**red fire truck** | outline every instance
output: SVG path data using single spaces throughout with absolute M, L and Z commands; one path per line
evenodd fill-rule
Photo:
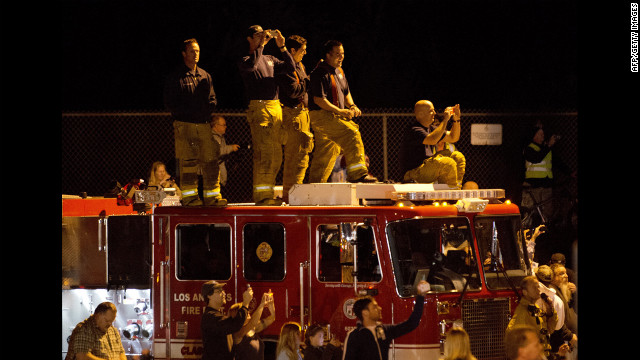
M 108 245 L 129 242 L 120 255 L 107 254 L 107 265 L 122 262 L 107 269 L 107 288 L 116 293 L 110 298 L 118 300 L 118 290 L 124 295 L 136 288 L 149 289 L 148 299 L 129 298 L 129 307 L 148 305 L 147 316 L 141 319 L 140 312 L 120 321 L 123 339 L 131 339 L 132 330 L 141 339 L 144 324 L 153 323 L 152 333 L 147 329 L 146 345 L 155 359 L 199 359 L 202 352 L 200 318 L 206 304 L 200 293 L 201 285 L 209 279 L 226 283 L 227 305 L 242 301 L 242 292 L 251 285 L 255 296 L 249 310 L 254 309 L 263 292 L 272 291 L 275 303 L 276 321 L 261 334 L 269 350 L 274 349 L 282 323 L 295 320 L 304 327 L 317 323 L 325 327 L 328 336 L 335 336 L 342 341 L 348 331 L 357 325 L 351 306 L 359 295 L 374 295 L 382 308 L 383 323 L 399 323 L 408 318 L 414 306 L 417 282 L 427 280 L 432 288 L 425 299 L 423 316 L 417 329 L 393 342 L 389 359 L 437 359 L 441 354 L 445 333 L 454 325 L 464 327 L 470 335 L 473 353 L 480 359 L 504 359 L 502 338 L 518 299 L 518 285 L 523 277 L 531 274 L 518 207 L 504 199 L 504 189 L 455 190 L 431 184 L 366 184 L 330 183 L 296 185 L 291 189 L 289 206 L 258 207 L 248 204 L 212 207 L 157 206 L 165 196 L 160 192 L 136 191 L 136 201 L 152 203 L 154 207 L 145 214 L 123 216 L 143 223 L 141 239 L 133 241 L 131 235 L 123 234 L 119 242 L 112 236 L 104 236 Z M 136 261 L 145 263 L 149 271 L 137 281 L 132 271 L 134 249 L 137 242 L 148 258 Z M 112 221 L 121 215 L 108 216 L 108 233 L 124 231 L 113 226 L 133 228 L 130 221 Z

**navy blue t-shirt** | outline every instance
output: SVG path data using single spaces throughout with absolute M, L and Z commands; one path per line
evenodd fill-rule
M 342 109 L 346 108 L 345 98 L 349 93 L 349 88 L 347 80 L 341 68 L 335 68 L 329 65 L 325 62 L 321 62 L 311 73 L 310 79 L 309 110 L 318 110 L 322 109 L 313 101 L 314 97 L 326 98 L 329 102 L 334 103 L 336 99 L 334 99 L 333 95 L 331 77 L 330 75 L 334 75 L 337 91 L 337 104 L 336 106 Z
M 278 76 L 279 96 L 281 103 L 285 106 L 292 107 L 296 107 L 301 104 L 308 107 L 308 95 L 310 80 L 302 63 L 297 63 L 293 72 L 283 74 Z
M 275 75 L 293 72 L 295 68 L 295 64 L 293 59 L 288 51 L 283 52 L 284 61 L 279 59 L 275 56 L 263 54 L 264 47 L 260 46 L 254 52 L 249 55 L 242 57 L 238 64 L 245 88 L 246 94 L 248 100 L 278 100 L 278 86 Z
M 413 169 L 421 165 L 423 161 L 432 155 L 430 146 L 423 144 L 425 137 L 431 132 L 430 128 L 424 126 L 414 119 L 405 129 L 400 149 L 399 159 L 402 177 L 408 171 Z

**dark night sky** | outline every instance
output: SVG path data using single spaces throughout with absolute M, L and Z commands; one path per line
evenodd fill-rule
M 236 109 L 244 107 L 243 87 L 234 61 L 244 52 L 246 41 L 239 35 L 248 25 L 259 24 L 266 28 L 279 28 L 285 36 L 296 33 L 308 39 L 308 53 L 303 62 L 310 69 L 318 62 L 321 43 L 333 37 L 346 45 L 344 68 L 356 103 L 363 109 L 410 107 L 419 99 L 428 98 L 441 105 L 460 103 L 464 109 L 493 109 L 544 110 L 575 109 L 577 105 L 577 84 L 578 10 L 575 1 L 557 0 L 501 1 L 409 0 L 345 1 L 238 0 L 230 1 L 149 1 L 63 0 L 61 15 L 63 61 L 62 63 L 62 111 L 162 110 L 162 78 L 181 61 L 178 45 L 186 38 L 196 37 L 202 47 L 200 66 L 212 74 L 221 109 Z

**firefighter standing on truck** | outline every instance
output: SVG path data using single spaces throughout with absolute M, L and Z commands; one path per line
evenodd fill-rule
M 365 162 L 365 151 L 358 125 L 351 119 L 361 115 L 361 111 L 355 104 L 346 78 L 342 69 L 342 63 L 345 58 L 343 44 L 335 40 L 328 40 L 323 47 L 323 59 L 310 74 L 310 100 L 309 105 L 311 125 L 315 138 L 314 153 L 309 170 L 309 183 L 323 183 L 327 182 L 337 157 L 342 149 L 345 157 L 347 170 L 347 181 L 352 182 L 377 182 L 376 178 L 370 175 Z
M 207 205 L 224 206 L 227 202 L 221 195 L 220 191 L 218 159 L 220 151 L 218 143 L 213 140 L 210 127 L 211 115 L 217 104 L 216 96 L 213 88 L 211 75 L 197 65 L 200 53 L 200 47 L 195 39 L 184 40 L 182 52 L 184 64 L 167 78 L 164 90 L 164 102 L 166 107 L 171 113 L 173 120 L 175 147 L 175 155 L 182 193 L 182 204 L 186 206 Z M 198 172 L 202 174 L 203 199 L 200 198 L 198 188 Z
M 276 177 L 282 163 L 282 145 L 284 141 L 284 134 L 282 130 L 282 110 L 278 95 L 278 88 L 275 75 L 294 71 L 295 66 L 293 58 L 286 48 L 284 36 L 277 30 L 264 30 L 258 25 L 252 25 L 245 33 L 249 48 L 249 55 L 243 56 L 238 63 L 239 68 L 249 102 L 247 113 L 247 119 L 251 131 L 253 154 L 253 198 L 256 205 L 280 205 L 282 201 L 274 199 L 274 192 Z M 274 56 L 263 54 L 264 47 L 273 37 L 284 59 L 280 60 Z
M 283 113 L 283 128 L 286 134 L 286 141 L 284 149 L 283 184 L 283 200 L 288 203 L 288 192 L 293 184 L 302 184 L 309 162 L 309 154 L 313 148 L 313 135 L 310 131 L 310 123 L 308 107 L 308 98 L 309 78 L 301 61 L 306 53 L 307 41 L 302 36 L 292 35 L 287 39 L 286 44 L 295 62 L 295 71 L 278 76 L 279 90 Z

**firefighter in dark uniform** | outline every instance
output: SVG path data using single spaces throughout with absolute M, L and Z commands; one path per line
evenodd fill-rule
M 171 113 L 173 120 L 175 147 L 175 155 L 182 194 L 182 204 L 186 206 L 205 205 L 224 206 L 227 202 L 221 195 L 220 191 L 218 159 L 220 151 L 218 143 L 213 140 L 209 123 L 211 115 L 217 104 L 216 95 L 213 88 L 211 75 L 197 65 L 199 60 L 200 48 L 195 39 L 189 39 L 184 41 L 182 53 L 184 64 L 167 78 L 164 91 L 164 102 L 166 107 Z M 200 172 L 203 180 L 203 199 L 200 199 L 198 189 L 198 176 Z
M 253 198 L 256 205 L 280 205 L 282 201 L 274 199 L 274 190 L 276 177 L 282 163 L 282 146 L 284 142 L 284 134 L 282 130 L 282 110 L 278 95 L 278 88 L 275 76 L 279 74 L 293 72 L 295 67 L 294 61 L 285 46 L 285 39 L 279 30 L 264 30 L 258 25 L 252 25 L 245 34 L 249 47 L 249 55 L 243 56 L 238 64 L 249 102 L 247 114 L 247 120 L 250 126 L 253 151 Z M 274 37 L 276 44 L 280 50 L 284 60 L 281 60 L 274 56 L 263 54 L 264 46 Z
M 309 183 L 322 183 L 327 182 L 337 157 L 342 149 L 346 160 L 347 180 L 351 182 L 377 182 L 376 178 L 368 174 L 368 169 L 365 162 L 365 151 L 358 125 L 351 119 L 361 115 L 361 111 L 355 104 L 349 89 L 348 83 L 341 66 L 344 59 L 344 49 L 342 44 L 334 39 L 324 43 L 323 52 L 324 60 L 320 62 L 310 75 L 310 100 L 309 105 L 311 125 L 314 135 L 315 141 L 313 157 L 309 170 Z
M 309 162 L 309 154 L 313 148 L 313 135 L 310 130 L 310 121 L 308 107 L 308 98 L 309 78 L 301 61 L 306 53 L 307 41 L 302 36 L 292 35 L 286 40 L 286 45 L 295 62 L 295 71 L 278 76 L 279 97 L 283 107 L 283 128 L 286 140 L 284 150 L 283 183 L 283 200 L 288 203 L 288 192 L 293 184 L 302 184 Z

